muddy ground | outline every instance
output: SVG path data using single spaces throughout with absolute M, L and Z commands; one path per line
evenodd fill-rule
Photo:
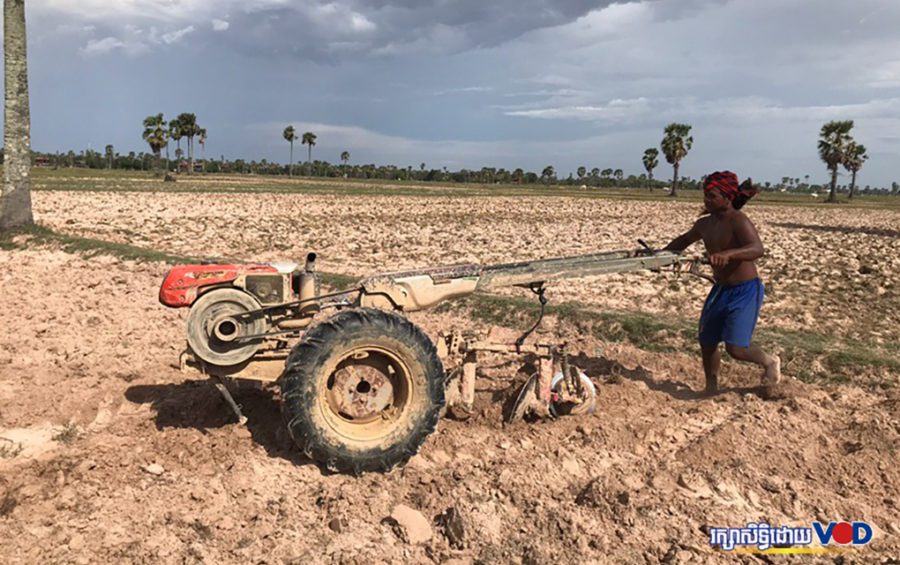
M 579 364 L 600 388 L 597 413 L 589 417 L 503 426 L 500 407 L 523 381 L 518 361 L 490 358 L 480 377 L 476 415 L 467 422 L 445 419 L 410 464 L 387 475 L 329 475 L 296 452 L 281 425 L 276 389 L 242 386 L 237 395 L 251 421 L 239 427 L 212 386 L 177 370 L 186 312 L 160 307 L 155 296 L 167 265 L 76 255 L 19 241 L 23 248 L 0 251 L 1 306 L 7 331 L 0 333 L 0 553 L 3 562 L 456 563 L 701 563 L 778 561 L 778 557 L 724 555 L 709 548 L 707 528 L 759 522 L 806 525 L 813 520 L 866 520 L 876 529 L 873 544 L 856 552 L 796 558 L 805 562 L 883 562 L 900 557 L 900 388 L 877 389 L 852 382 L 808 385 L 790 377 L 775 399 L 762 399 L 758 370 L 725 361 L 723 394 L 705 400 L 693 393 L 703 385 L 699 358 L 689 352 L 659 353 L 583 335 L 563 320 L 549 319 L 543 338 L 569 340 Z M 267 259 L 302 256 L 309 248 L 322 252 L 322 270 L 354 274 L 433 263 L 494 262 L 629 246 L 637 236 L 660 242 L 691 222 L 692 206 L 598 201 L 395 199 L 260 195 L 34 194 L 38 220 L 57 230 L 181 253 Z M 898 241 L 896 212 L 761 207 L 753 212 L 770 252 L 762 270 L 775 287 L 762 324 L 825 329 L 878 344 L 897 335 L 897 258 L 887 253 Z M 604 305 L 694 316 L 705 288 L 697 281 L 667 282 L 634 276 L 557 287 L 556 293 Z M 464 311 L 413 315 L 432 337 L 443 327 L 472 325 Z M 423 515 L 426 524 L 399 529 L 388 518 L 399 504 Z M 866 305 L 878 307 L 879 317 L 864 316 Z M 337 215 L 343 227 L 323 229 Z

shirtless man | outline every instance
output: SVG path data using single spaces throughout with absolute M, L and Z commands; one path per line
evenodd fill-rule
M 750 342 L 764 298 L 764 287 L 758 276 L 755 260 L 763 255 L 764 249 L 754 225 L 740 209 L 755 193 L 749 179 L 739 186 L 737 176 L 729 171 L 711 173 L 704 182 L 704 197 L 705 213 L 690 230 L 673 240 L 665 249 L 679 253 L 698 240 L 703 240 L 716 281 L 705 302 L 699 323 L 699 340 L 702 352 L 707 394 L 714 394 L 717 389 L 721 358 L 718 345 L 724 340 L 726 352 L 733 358 L 754 363 L 765 369 L 763 383 L 769 386 L 780 381 L 780 358 L 770 355 Z

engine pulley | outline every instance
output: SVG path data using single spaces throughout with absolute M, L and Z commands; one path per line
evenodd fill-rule
M 219 366 L 230 366 L 239 364 L 250 359 L 260 347 L 262 341 L 244 341 L 238 338 L 265 333 L 269 328 L 269 322 L 265 314 L 247 314 L 261 308 L 260 304 L 253 296 L 236 289 L 217 289 L 204 294 L 192 305 L 187 323 L 187 339 L 192 351 L 205 362 Z

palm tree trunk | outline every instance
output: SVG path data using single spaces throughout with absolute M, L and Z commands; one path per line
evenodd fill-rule
M 836 193 L 837 171 L 836 165 L 832 170 L 832 176 L 831 180 L 830 193 L 827 202 L 832 203 L 836 203 L 837 201 Z
M 308 160 L 307 164 L 308 168 L 308 176 L 312 176 L 311 159 L 311 150 L 312 144 L 308 144 Z
M 653 177 L 652 170 L 648 172 L 648 190 L 652 192 L 653 186 Z
M 854 194 L 855 184 L 856 174 L 856 170 L 852 170 L 852 176 L 850 188 L 849 193 L 849 199 L 852 199 Z
M 673 181 L 671 189 L 669 196 L 672 197 L 677 197 L 677 189 L 678 177 L 679 163 L 677 162 L 673 164 L 674 175 L 673 173 Z
M 194 170 L 193 142 L 193 138 L 189 136 L 188 141 L 189 163 L 189 174 L 193 174 Z
M 290 158 L 289 173 L 289 177 L 292 177 L 293 156 L 293 141 L 291 141 L 290 144 Z
M 29 97 L 28 90 L 25 11 L 24 0 L 4 0 L 4 54 L 5 76 L 4 147 L 4 176 L 3 185 L 0 189 L 0 230 L 26 225 L 33 224 L 33 217 L 30 193 L 30 172 L 31 162 Z

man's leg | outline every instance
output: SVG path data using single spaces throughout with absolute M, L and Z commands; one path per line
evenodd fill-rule
M 730 356 L 738 360 L 745 361 L 757 364 L 765 369 L 765 384 L 769 385 L 778 383 L 781 379 L 780 366 L 780 360 L 778 356 L 769 355 L 757 346 L 752 344 L 748 347 L 742 347 L 726 343 L 726 350 Z
M 705 393 L 712 396 L 717 390 L 718 375 L 721 361 L 721 356 L 719 351 L 718 344 L 708 344 L 700 342 L 703 361 L 703 365 L 706 381 Z
M 759 279 L 741 285 L 735 295 L 735 309 L 731 311 L 723 330 L 723 339 L 726 343 L 726 350 L 730 356 L 736 359 L 757 364 L 765 369 L 764 384 L 769 385 L 778 383 L 781 378 L 779 357 L 770 355 L 751 342 L 753 334 L 764 299 L 764 287 Z M 748 344 L 746 346 L 736 344 Z

